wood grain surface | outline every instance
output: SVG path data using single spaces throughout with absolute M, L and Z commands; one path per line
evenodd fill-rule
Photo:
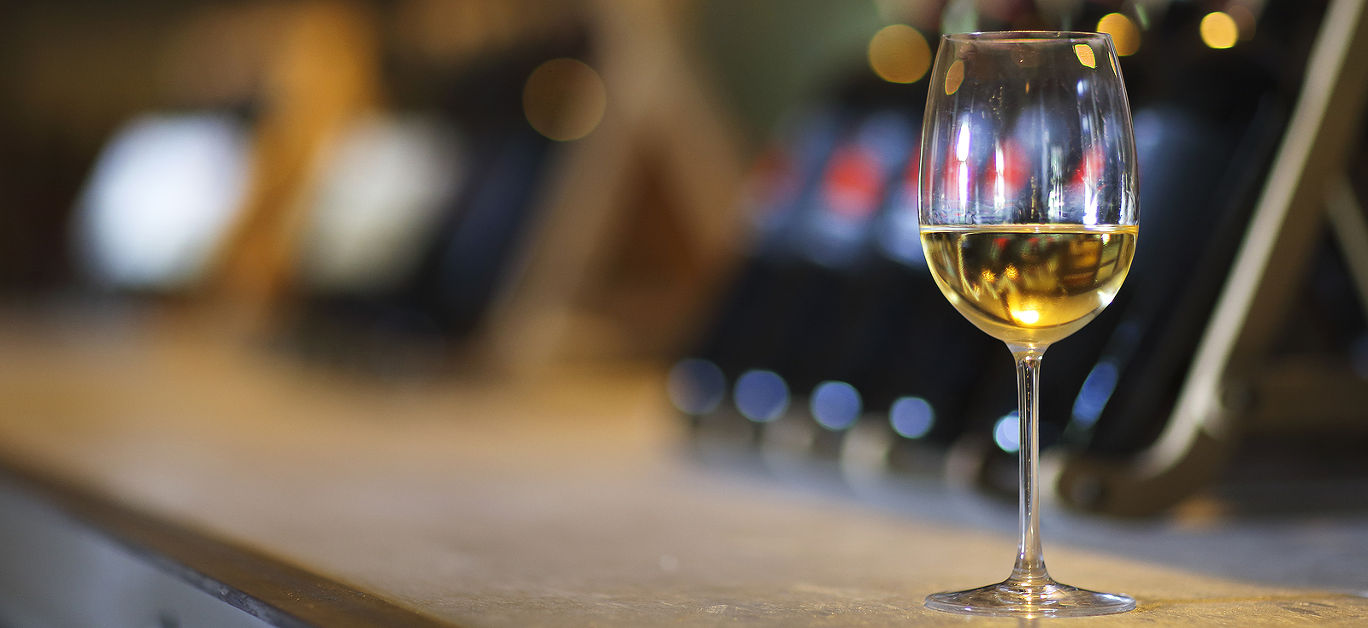
M 333 625 L 323 616 L 301 612 L 306 605 L 357 604 L 358 612 L 392 612 L 436 625 L 525 626 L 761 625 L 777 626 L 1018 625 L 1016 620 L 971 619 L 925 610 L 920 601 L 932 591 L 983 584 L 1006 576 L 1014 548 L 1012 535 L 1002 533 L 1009 510 L 937 487 L 906 491 L 916 503 L 897 512 L 771 474 L 739 471 L 689 453 L 661 394 L 661 374 L 647 365 L 562 368 L 535 380 L 502 380 L 480 373 L 418 383 L 379 382 L 308 366 L 204 323 L 139 314 L 112 321 L 10 315 L 0 330 L 0 459 L 59 500 L 102 504 L 104 514 L 68 504 L 69 512 L 98 524 L 124 517 L 109 533 L 195 571 L 210 574 L 306 624 Z M 1053 574 L 1064 582 L 1134 595 L 1140 607 L 1124 615 L 1067 622 L 1118 625 L 1356 625 L 1368 620 L 1368 598 L 1331 591 L 1271 586 L 1078 547 L 1065 535 L 1051 536 L 1047 518 L 1046 553 Z M 251 581 L 254 570 L 223 568 L 234 560 L 256 561 L 282 571 Z M 386 625 L 384 616 L 360 616 L 352 625 Z M 150 539 L 170 536 L 184 547 L 167 549 Z

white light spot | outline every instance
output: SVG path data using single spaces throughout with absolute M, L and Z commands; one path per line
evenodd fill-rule
M 1020 448 L 1018 412 L 1014 411 L 998 419 L 994 428 L 994 440 L 998 447 L 1007 453 L 1016 453 Z
M 968 161 L 969 157 L 970 139 L 970 120 L 966 118 L 961 121 L 956 144 L 955 153 L 956 159 L 961 162 Z

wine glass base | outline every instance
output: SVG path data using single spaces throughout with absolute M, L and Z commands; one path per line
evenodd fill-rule
M 1125 595 L 1096 592 L 1058 583 L 1052 580 L 1030 583 L 1009 580 L 1000 583 L 963 591 L 935 593 L 926 598 L 925 605 L 934 610 L 961 614 L 1031 618 L 1036 617 L 1074 617 L 1113 614 L 1133 610 L 1137 604 L 1134 599 Z

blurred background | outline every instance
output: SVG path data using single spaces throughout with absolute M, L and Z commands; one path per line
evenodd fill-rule
M 933 286 L 920 250 L 913 183 L 927 76 L 940 32 L 1063 28 L 1111 33 L 1129 89 L 1140 156 L 1142 234 L 1133 273 L 1115 303 L 1092 324 L 1050 352 L 1041 403 L 1054 492 L 1079 509 L 1130 515 L 1157 512 L 1218 481 L 1251 508 L 1276 507 L 1275 490 L 1311 478 L 1333 487 L 1321 497 L 1297 488 L 1297 505 L 1354 503 L 1368 471 L 1368 233 L 1361 204 L 1368 172 L 1362 129 L 1362 71 L 1312 58 L 1364 60 L 1361 39 L 1326 28 L 1331 2 L 1281 0 L 747 0 L 631 1 L 438 0 L 256 2 L 60 0 L 0 6 L 0 304 L 13 317 L 135 321 L 152 326 L 193 319 L 205 342 L 229 342 L 286 359 L 303 372 L 336 372 L 355 379 L 434 386 L 469 377 L 522 378 L 574 365 L 628 364 L 658 373 L 659 393 L 695 450 L 834 469 L 833 474 L 927 475 L 1015 500 L 1015 382 L 1007 352 L 960 318 Z M 1248 239 L 1280 243 L 1251 285 L 1281 286 L 1244 307 L 1225 297 Z M 1290 137 L 1317 138 L 1313 163 L 1283 188 L 1314 191 L 1294 207 L 1268 188 Z M 1307 78 L 1319 71 L 1333 104 L 1297 127 Z

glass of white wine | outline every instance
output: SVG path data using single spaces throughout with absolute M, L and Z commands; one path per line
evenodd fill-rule
M 1073 32 L 984 32 L 942 36 L 933 71 L 924 122 L 920 166 L 920 213 L 922 245 L 936 283 L 951 304 L 976 327 L 1007 344 L 1016 362 L 1019 391 L 1020 531 L 1018 552 L 1012 574 L 1004 582 L 965 591 L 936 593 L 926 599 L 929 608 L 958 613 L 1028 617 L 1101 615 L 1132 610 L 1136 602 L 1129 596 L 1096 592 L 1057 583 L 1047 574 L 1042 555 L 1039 523 L 1037 390 L 1042 357 L 1048 346 L 1082 328 L 1113 300 L 1131 265 L 1138 233 L 1137 171 L 1130 110 L 1111 38 L 1104 34 Z

